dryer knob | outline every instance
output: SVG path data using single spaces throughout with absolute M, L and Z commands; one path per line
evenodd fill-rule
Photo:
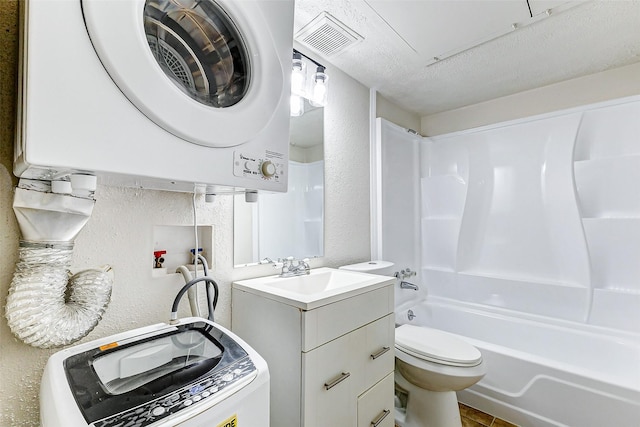
M 272 162 L 267 160 L 263 162 L 261 166 L 261 170 L 262 174 L 266 177 L 272 177 L 276 172 L 276 167 Z

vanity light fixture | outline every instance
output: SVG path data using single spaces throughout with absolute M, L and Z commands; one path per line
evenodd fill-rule
M 329 76 L 327 75 L 325 66 L 319 63 L 294 49 L 293 51 L 292 64 L 291 91 L 290 110 L 291 116 L 296 117 L 304 114 L 304 98 L 308 99 L 311 105 L 317 107 L 321 107 L 326 104 L 327 94 L 327 84 Z M 308 71 L 307 62 L 315 63 L 315 68 L 310 67 L 314 72 L 308 77 Z

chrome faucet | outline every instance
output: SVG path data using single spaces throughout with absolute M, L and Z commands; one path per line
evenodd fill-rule
M 293 257 L 288 257 L 282 261 L 282 268 L 281 272 L 280 277 L 290 277 L 310 274 L 311 269 L 308 263 L 309 259 L 297 260 Z
M 400 284 L 400 288 L 403 289 L 411 289 L 416 291 L 419 289 L 417 285 L 411 283 L 406 281 L 401 281 Z
M 402 280 L 408 277 L 416 276 L 417 272 L 413 271 L 408 267 L 399 272 L 395 272 L 394 275 L 396 278 Z

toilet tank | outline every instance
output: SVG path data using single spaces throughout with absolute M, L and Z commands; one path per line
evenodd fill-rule
M 339 267 L 340 269 L 352 271 L 356 271 L 365 273 L 382 275 L 387 276 L 394 276 L 393 268 L 394 264 L 392 262 L 380 260 L 374 260 L 353 264 L 351 264 Z

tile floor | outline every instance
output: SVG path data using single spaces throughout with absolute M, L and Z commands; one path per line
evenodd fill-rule
M 459 403 L 461 417 L 462 423 L 462 427 L 518 427 L 513 424 L 463 404 Z
M 483 412 L 460 403 L 459 403 L 462 425 L 462 427 L 518 427 L 516 425 L 490 415 Z

